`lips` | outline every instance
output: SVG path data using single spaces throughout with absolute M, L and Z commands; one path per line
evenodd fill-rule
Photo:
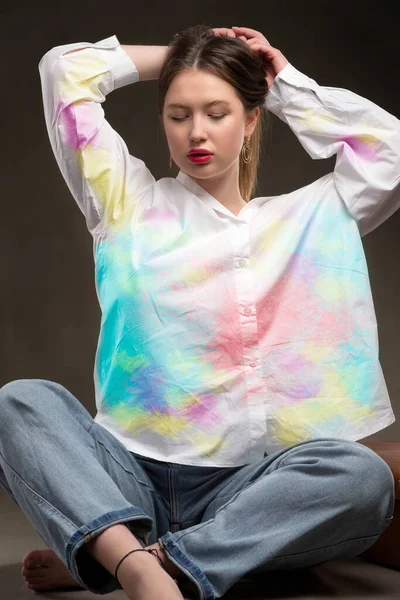
M 188 154 L 188 156 L 196 156 L 211 155 L 212 153 L 206 150 L 198 150 L 194 151 L 190 151 Z

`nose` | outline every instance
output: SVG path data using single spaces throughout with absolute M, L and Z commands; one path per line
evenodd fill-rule
M 201 118 L 195 119 L 197 118 L 193 118 L 192 127 L 190 136 L 192 141 L 196 142 L 200 140 L 204 140 L 207 139 L 207 135 L 205 131 L 204 122 Z

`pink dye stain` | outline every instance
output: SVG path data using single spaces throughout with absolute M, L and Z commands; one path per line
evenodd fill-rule
M 344 136 L 337 138 L 338 141 L 342 141 L 353 150 L 354 153 L 359 156 L 371 161 L 375 160 L 376 156 L 376 147 L 379 140 L 375 137 L 371 135 L 367 134 L 360 134 L 358 135 L 352 135 Z
M 100 147 L 100 136 L 97 135 L 98 125 L 98 115 L 93 115 L 93 108 L 90 103 L 86 102 L 68 104 L 60 103 L 58 107 L 58 113 L 60 113 L 60 126 L 64 140 L 72 150 L 76 152 L 84 148 L 89 142 L 92 148 Z
M 282 350 L 278 349 L 270 355 L 267 359 L 272 361 L 274 366 L 271 370 L 269 381 L 269 389 L 285 396 L 289 400 L 281 404 L 292 404 L 291 400 L 295 401 L 316 396 L 319 392 L 321 388 L 322 377 L 318 366 L 303 356 L 294 352 L 289 349 Z

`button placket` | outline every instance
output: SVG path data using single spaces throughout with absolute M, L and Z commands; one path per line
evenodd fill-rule
M 261 373 L 257 368 L 260 363 L 256 360 L 258 353 L 258 325 L 256 317 L 256 296 L 253 275 L 250 266 L 251 243 L 250 238 L 250 228 L 248 224 L 241 224 L 232 237 L 232 242 L 236 272 L 237 300 L 239 307 L 239 317 L 240 335 L 243 345 L 243 353 L 242 357 L 246 390 L 246 415 L 249 435 L 248 444 L 248 452 L 249 460 L 254 460 L 265 452 L 264 441 L 266 432 L 265 409 L 264 403 L 265 391 Z

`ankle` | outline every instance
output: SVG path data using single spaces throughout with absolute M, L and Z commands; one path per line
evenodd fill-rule
M 136 549 L 143 549 L 139 541 L 125 525 L 121 524 L 117 524 L 105 530 L 84 546 L 85 551 L 104 567 L 113 575 L 121 559 L 129 552 Z M 135 556 L 142 554 L 149 554 L 144 552 L 136 552 Z
M 140 549 L 135 549 L 131 550 L 122 557 L 118 563 L 117 567 L 116 567 L 114 576 L 117 580 L 118 582 L 118 574 L 121 566 L 123 562 L 127 560 L 130 556 L 138 552 L 146 552 L 150 554 L 156 558 L 159 564 L 164 571 L 166 571 L 164 564 L 158 554 L 157 550 L 155 549 L 151 549 L 147 550 L 147 549 L 142 548 Z M 148 562 L 146 561 L 145 565 Z
M 184 600 L 182 595 L 176 582 L 162 567 L 156 558 L 147 552 L 138 552 L 130 555 L 123 561 L 118 572 L 118 580 L 129 600 L 161 600 Z
M 116 576 L 120 584 L 124 587 L 123 582 L 127 576 L 130 578 L 136 578 L 153 573 L 157 568 L 157 563 L 161 570 L 161 565 L 155 561 L 155 557 L 151 556 L 149 552 L 134 552 L 122 560 L 116 574 Z
M 146 550 L 150 550 L 154 549 L 157 550 L 158 556 L 162 563 L 164 568 L 170 576 L 174 579 L 179 579 L 184 577 L 183 572 L 171 561 L 163 548 L 161 547 L 159 543 L 156 543 L 145 547 Z

